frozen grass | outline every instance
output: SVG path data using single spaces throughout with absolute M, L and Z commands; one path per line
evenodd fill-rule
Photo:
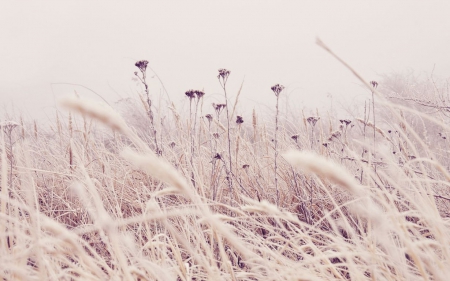
M 52 130 L 39 130 L 35 122 L 29 131 L 17 124 L 12 128 L 2 125 L 2 153 L 0 207 L 0 279 L 5 280 L 406 280 L 447 280 L 450 275 L 450 196 L 448 168 L 441 164 L 448 161 L 441 147 L 428 146 L 415 132 L 396 106 L 383 99 L 377 91 L 379 109 L 390 113 L 389 125 L 395 132 L 387 132 L 378 116 L 376 126 L 360 118 L 351 130 L 349 120 L 335 120 L 327 116 L 313 116 L 295 124 L 281 121 L 278 126 L 260 125 L 255 111 L 252 124 L 231 124 L 235 115 L 204 118 L 186 119 L 171 106 L 172 117 L 158 128 L 158 112 L 154 112 L 151 131 L 132 126 L 113 110 L 81 99 L 65 99 L 60 103 L 71 112 L 70 121 L 58 115 Z M 443 122 L 415 111 L 418 118 L 425 118 L 443 131 L 450 131 Z M 359 126 L 365 122 L 376 135 L 365 138 Z M 274 156 L 278 149 L 281 153 L 275 167 Z M 197 121 L 198 128 L 188 127 Z M 276 144 L 271 140 L 276 132 Z M 81 113 L 83 119 L 73 118 Z

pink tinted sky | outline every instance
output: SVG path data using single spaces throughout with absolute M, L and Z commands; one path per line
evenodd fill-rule
M 445 1 L 207 1 L 149 1 L 129 2 L 93 1 L 89 2 L 71 1 L 3 1 L 0 10 L 0 115 L 13 105 L 28 117 L 44 117 L 55 113 L 55 100 L 76 90 L 79 94 L 96 98 L 81 86 L 62 85 L 57 83 L 79 84 L 93 90 L 111 102 L 128 97 L 136 98 L 137 85 L 132 80 L 135 60 L 146 59 L 162 80 L 172 100 L 181 106 L 185 91 L 191 88 L 206 90 L 208 102 L 221 101 L 220 87 L 216 77 L 219 67 L 231 70 L 229 86 L 230 93 L 235 94 L 244 79 L 240 111 L 247 112 L 255 107 L 262 110 L 273 106 L 275 98 L 269 87 L 276 83 L 283 83 L 287 88 L 284 97 L 289 104 L 298 108 L 329 107 L 328 93 L 332 94 L 334 103 L 348 105 L 368 98 L 366 91 L 350 72 L 314 43 L 317 36 L 369 80 L 379 79 L 379 74 L 402 72 L 412 69 L 419 73 L 433 73 L 444 78 L 450 78 L 450 3 Z M 162 87 L 156 79 L 150 79 L 151 93 L 159 93 Z

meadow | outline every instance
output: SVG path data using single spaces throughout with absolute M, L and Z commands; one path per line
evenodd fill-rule
M 272 122 L 262 122 L 258 111 L 245 118 L 237 111 L 238 99 L 230 99 L 226 81 L 234 78 L 229 70 L 222 69 L 216 74 L 223 93 L 223 103 L 207 104 L 203 102 L 206 93 L 200 90 L 187 90 L 185 95 L 190 110 L 180 113 L 173 104 L 163 110 L 147 85 L 147 61 L 137 61 L 135 75 L 142 87 L 138 99 L 128 105 L 123 115 L 111 107 L 74 96 L 60 100 L 64 113 L 57 111 L 53 122 L 47 127 L 19 118 L 1 123 L 0 262 L 0 277 L 4 280 L 312 280 L 447 280 L 450 275 L 450 179 L 447 135 L 450 131 L 448 119 L 448 87 L 429 82 L 417 87 L 403 82 L 399 87 L 389 88 L 381 82 L 361 80 L 369 92 L 362 116 L 344 120 L 330 114 L 306 115 L 300 111 L 296 122 L 289 122 L 280 111 L 279 98 L 286 91 L 282 84 L 273 85 L 274 108 Z

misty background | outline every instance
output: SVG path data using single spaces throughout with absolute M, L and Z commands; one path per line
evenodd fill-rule
M 426 76 L 432 75 L 446 79 L 450 77 L 450 3 L 442 1 L 291 1 L 239 1 L 223 2 L 215 1 L 113 2 L 102 1 L 90 2 L 68 1 L 10 2 L 2 1 L 0 11 L 0 107 L 1 119 L 6 114 L 23 114 L 26 119 L 37 118 L 44 120 L 54 116 L 58 98 L 74 94 L 100 100 L 99 95 L 113 105 L 128 98 L 137 99 L 142 85 L 134 80 L 135 61 L 149 60 L 148 80 L 151 94 L 166 100 L 171 99 L 181 111 L 187 106 L 185 90 L 198 89 L 206 91 L 205 104 L 224 101 L 217 75 L 219 67 L 231 70 L 228 86 L 228 91 L 233 99 L 243 82 L 239 110 L 244 116 L 254 108 L 258 110 L 273 110 L 276 98 L 270 89 L 276 82 L 287 86 L 282 97 L 287 110 L 323 110 L 358 107 L 370 94 L 352 74 L 314 42 L 319 38 L 368 80 L 379 80 L 385 74 L 412 72 Z M 205 114 L 213 110 L 206 105 Z

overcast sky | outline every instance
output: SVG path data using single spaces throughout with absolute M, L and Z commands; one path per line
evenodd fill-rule
M 221 101 L 220 86 L 216 77 L 218 68 L 230 69 L 229 92 L 234 95 L 244 79 L 240 110 L 260 109 L 274 104 L 275 98 L 269 87 L 276 83 L 285 84 L 289 104 L 310 108 L 329 106 L 328 94 L 332 94 L 334 104 L 348 104 L 368 97 L 366 91 L 348 70 L 315 44 L 315 38 L 320 37 L 325 43 L 369 80 L 377 80 L 380 74 L 413 70 L 419 73 L 433 73 L 444 78 L 450 78 L 450 2 L 446 1 L 180 1 L 124 1 L 120 2 L 104 1 L 0 1 L 0 105 L 14 105 L 28 116 L 54 115 L 55 100 L 62 95 L 71 94 L 76 90 L 79 94 L 94 97 L 83 86 L 91 89 L 112 103 L 126 97 L 136 98 L 137 83 L 132 81 L 135 61 L 146 59 L 164 84 L 172 100 L 180 104 L 185 99 L 184 92 L 189 89 L 204 89 L 210 102 Z M 154 78 L 149 80 L 151 94 L 160 94 L 162 87 L 158 80 Z M 4 106 L 0 106 L 0 114 L 4 114 Z M 75 86 L 60 83 L 80 84 Z

